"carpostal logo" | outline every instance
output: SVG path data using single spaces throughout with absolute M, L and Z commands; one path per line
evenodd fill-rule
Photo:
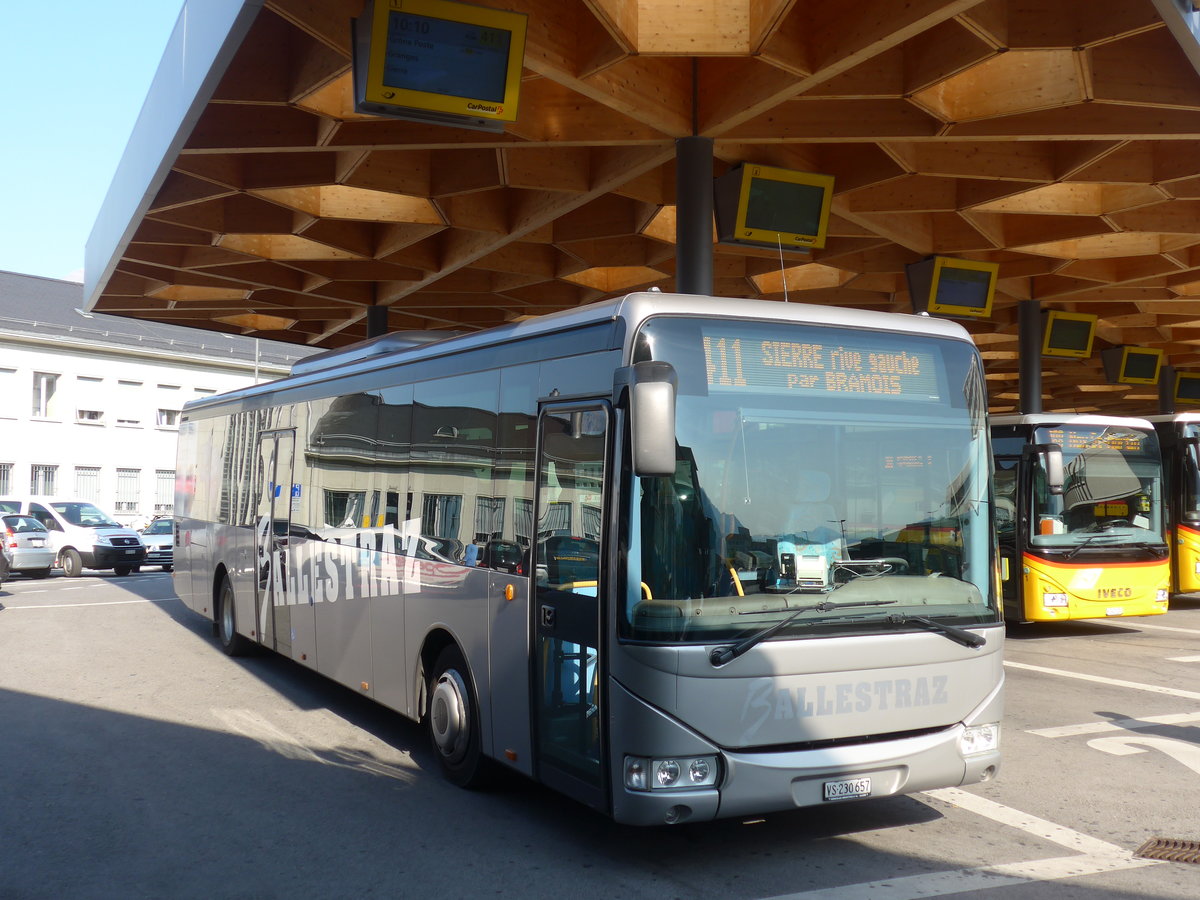
M 476 102 L 467 102 L 467 109 L 473 112 L 482 112 L 494 115 L 500 115 L 504 112 L 504 107 L 500 106 Z
M 752 743 L 755 736 L 768 720 L 793 720 L 895 709 L 948 704 L 947 675 L 934 675 L 920 677 L 851 682 L 790 689 L 778 686 L 775 679 L 768 677 L 755 679 L 748 687 L 741 718 L 745 726 L 741 739 L 742 744 Z

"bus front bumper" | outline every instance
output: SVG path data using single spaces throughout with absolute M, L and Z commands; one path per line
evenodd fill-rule
M 961 742 L 967 727 L 960 723 L 932 733 L 809 750 L 770 752 L 723 751 L 622 691 L 613 691 L 644 710 L 626 720 L 616 715 L 613 723 L 629 721 L 630 730 L 615 726 L 612 742 L 614 757 L 625 738 L 635 750 L 639 744 L 637 727 L 645 737 L 647 727 L 655 745 L 677 747 L 680 756 L 716 755 L 722 773 L 715 789 L 631 790 L 619 779 L 624 766 L 614 766 L 617 775 L 613 790 L 613 816 L 618 822 L 640 825 L 656 825 L 744 816 L 898 795 L 986 781 L 996 776 L 1000 766 L 1000 748 L 964 755 Z M 986 712 L 993 712 L 999 729 L 999 703 Z M 672 730 L 674 739 L 664 742 Z

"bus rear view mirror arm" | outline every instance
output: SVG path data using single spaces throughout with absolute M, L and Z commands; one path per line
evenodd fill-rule
M 637 476 L 669 476 L 674 474 L 676 457 L 675 414 L 677 377 L 674 367 L 665 362 L 645 361 L 617 370 L 614 386 L 618 388 L 623 383 L 628 385 L 629 415 L 631 426 L 632 467 Z

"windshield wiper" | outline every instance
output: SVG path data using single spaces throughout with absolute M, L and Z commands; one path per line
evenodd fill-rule
M 961 628 L 938 622 L 922 616 L 911 616 L 903 614 L 890 614 L 885 617 L 886 622 L 897 625 L 916 624 L 942 635 L 960 644 L 974 649 L 978 649 L 986 644 L 986 638 Z
M 798 607 L 782 620 L 755 633 L 737 643 L 717 646 L 710 651 L 709 659 L 712 667 L 719 667 L 742 655 L 762 641 L 772 636 L 802 614 L 813 611 L 825 612 L 845 608 L 890 605 L 899 602 L 894 600 L 843 602 L 822 601 L 808 606 Z
M 1064 559 L 1071 559 L 1083 549 L 1101 538 L 1115 539 L 1120 536 L 1110 534 L 1106 534 L 1102 532 L 1092 535 L 1073 548 L 1065 555 Z

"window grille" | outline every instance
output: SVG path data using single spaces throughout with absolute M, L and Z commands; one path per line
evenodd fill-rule
M 154 510 L 156 515 L 165 515 L 173 512 L 175 483 L 175 470 L 156 470 L 156 490 Z
M 117 468 L 117 497 L 115 506 L 117 512 L 137 513 L 139 507 L 140 495 L 140 469 Z
M 56 494 L 56 481 L 57 465 L 31 465 L 30 493 L 36 496 L 46 496 Z
M 75 470 L 75 494 L 80 499 L 94 501 L 99 499 L 100 477 L 100 468 L 77 466 Z

